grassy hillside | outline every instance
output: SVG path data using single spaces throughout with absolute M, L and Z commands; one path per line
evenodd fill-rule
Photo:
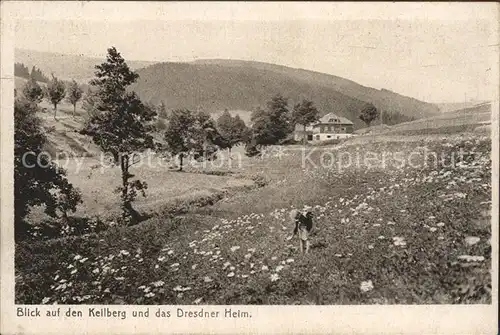
M 163 99 L 169 109 L 182 108 L 196 108 L 200 106 L 209 112 L 216 112 L 227 108 L 231 110 L 253 110 L 258 106 L 262 106 L 274 95 L 279 92 L 295 101 L 304 98 L 312 99 L 323 113 L 334 112 L 354 120 L 356 112 L 364 105 L 362 101 L 348 97 L 330 88 L 312 85 L 284 75 L 264 70 L 245 67 L 230 67 L 206 64 L 199 65 L 183 63 L 161 63 L 139 70 L 140 77 L 137 83 L 131 87 L 144 99 L 156 103 Z
M 373 134 L 394 134 L 409 135 L 413 134 L 417 135 L 434 134 L 442 134 L 464 132 L 470 132 L 480 128 L 486 131 L 485 125 L 491 124 L 491 104 L 487 103 L 485 104 L 477 105 L 473 107 L 461 109 L 426 118 L 424 118 L 410 122 L 401 123 L 396 125 L 390 126 L 385 125 L 359 129 L 355 132 L 359 134 L 364 134 L 369 131 Z
M 470 101 L 468 102 L 447 103 L 438 103 L 436 104 L 438 107 L 441 113 L 445 113 L 452 112 L 463 109 L 474 107 L 488 102 L 486 101 Z
M 426 166 L 422 154 L 417 155 L 401 169 L 396 155 L 407 157 L 416 151 L 422 153 L 422 141 L 383 142 L 370 140 L 354 145 L 347 145 L 332 154 L 354 155 L 374 154 L 385 166 L 373 166 L 364 160 L 352 166 L 320 166 L 322 151 L 316 150 L 310 158 L 316 164 L 304 168 L 299 150 L 286 152 L 284 156 L 248 159 L 237 172 L 250 175 L 257 173 L 269 180 L 268 185 L 226 198 L 212 206 L 197 209 L 176 218 L 157 216 L 135 227 L 114 227 L 98 234 L 47 241 L 23 243 L 16 246 L 15 259 L 16 274 L 15 299 L 18 304 L 254 304 L 430 304 L 491 303 L 491 198 L 490 141 L 487 137 L 449 136 L 446 141 L 427 139 L 426 146 L 448 158 L 460 149 L 473 153 L 455 166 L 431 163 Z M 316 216 L 317 231 L 312 237 L 311 255 L 300 256 L 297 240 L 287 240 L 294 227 L 287 219 L 290 208 L 303 208 L 304 204 L 312 206 Z
M 418 118 L 435 114 L 439 112 L 438 108 L 434 104 L 428 103 L 384 89 L 379 90 L 361 85 L 351 80 L 336 76 L 318 72 L 259 62 L 232 60 L 200 60 L 193 63 L 196 64 L 207 64 L 224 66 L 229 67 L 242 67 L 263 70 L 285 75 L 296 80 L 315 86 L 322 86 L 331 88 L 343 94 L 356 99 L 373 103 L 377 108 L 392 112 L 399 112 L 406 115 Z
M 169 108 L 196 108 L 200 106 L 212 113 L 226 108 L 236 110 L 252 110 L 257 106 L 261 106 L 278 92 L 290 98 L 291 105 L 304 98 L 312 99 L 323 115 L 330 112 L 346 117 L 354 122 L 356 127 L 361 127 L 362 123 L 358 118 L 359 111 L 366 102 L 372 102 L 379 108 L 388 111 L 398 111 L 410 116 L 419 117 L 430 115 L 439 112 L 436 106 L 398 95 L 384 90 L 380 91 L 364 87 L 353 82 L 341 78 L 313 72 L 266 64 L 228 61 L 228 63 L 161 63 L 139 70 L 140 78 L 133 88 L 143 99 L 158 102 L 163 99 Z

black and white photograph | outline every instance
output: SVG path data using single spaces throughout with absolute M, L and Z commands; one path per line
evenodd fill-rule
M 498 295 L 498 7 L 493 3 L 357 3 L 279 3 L 61 2 L 12 2 L 1 7 L 10 9 L 10 58 L 2 57 L 2 104 L 2 252 L 8 249 L 12 283 L 1 282 L 11 289 L 15 322 L 37 314 L 40 304 L 62 313 L 66 306 L 88 306 L 82 317 L 116 320 L 133 318 L 172 319 L 258 319 L 248 306 L 364 306 L 481 305 L 492 309 Z M 496 333 L 497 325 L 488 311 L 485 322 Z M 142 308 L 127 311 L 118 309 L 123 305 Z M 372 15 L 379 5 L 381 15 Z M 316 318 L 336 318 L 317 314 Z

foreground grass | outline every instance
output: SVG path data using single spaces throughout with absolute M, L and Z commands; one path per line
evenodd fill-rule
M 422 144 L 448 158 L 462 148 L 475 154 L 464 156 L 462 162 L 449 167 L 441 165 L 417 168 L 393 166 L 394 160 L 389 159 L 387 166 L 369 168 L 363 164 L 343 169 L 303 166 L 300 151 L 263 160 L 253 159 L 238 173 L 252 175 L 257 173 L 270 182 L 267 186 L 226 198 L 216 204 L 173 219 L 157 217 L 132 228 L 114 227 L 101 234 L 19 245 L 16 249 L 16 303 L 189 304 L 376 304 L 491 303 L 491 231 L 489 218 L 491 185 L 490 174 L 490 144 L 487 138 L 458 139 L 435 142 L 381 142 L 344 146 L 333 153 L 399 153 L 408 158 L 411 152 L 422 152 Z M 311 255 L 302 257 L 297 250 L 297 240 L 287 241 L 292 229 L 286 218 L 291 207 L 301 208 L 305 205 L 313 206 L 319 230 L 314 237 Z M 323 151 L 319 150 L 312 155 L 312 161 L 318 162 Z

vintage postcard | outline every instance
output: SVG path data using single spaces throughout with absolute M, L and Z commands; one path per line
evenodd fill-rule
M 1 334 L 214 334 L 218 333 L 335 334 L 498 334 L 499 8 L 497 3 L 239 2 L 1 1 Z

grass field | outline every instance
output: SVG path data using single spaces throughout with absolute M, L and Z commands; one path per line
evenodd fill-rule
M 435 136 L 417 140 L 359 139 L 333 148 L 314 148 L 304 167 L 301 148 L 263 158 L 245 158 L 240 169 L 234 169 L 235 177 L 260 176 L 266 186 L 237 193 L 218 202 L 169 219 L 160 215 L 134 227 L 113 227 L 99 234 L 16 245 L 16 303 L 127 304 L 380 304 L 491 303 L 491 234 L 490 219 L 491 169 L 489 137 L 471 134 L 459 134 L 445 138 Z M 311 255 L 299 255 L 297 240 L 286 240 L 294 227 L 286 220 L 291 207 L 302 208 L 306 205 L 314 207 L 318 229 L 312 240 Z M 361 160 L 360 164 L 338 165 L 342 157 L 365 157 L 369 154 L 380 158 L 387 154 L 383 164 Z M 445 158 L 445 163 L 457 158 L 454 164 L 435 164 L 432 157 L 424 158 L 425 147 Z M 167 180 L 180 174 L 162 172 L 159 186 L 175 186 Z M 458 159 L 456 154 L 462 149 L 469 153 Z M 208 175 L 197 174 L 208 181 Z

